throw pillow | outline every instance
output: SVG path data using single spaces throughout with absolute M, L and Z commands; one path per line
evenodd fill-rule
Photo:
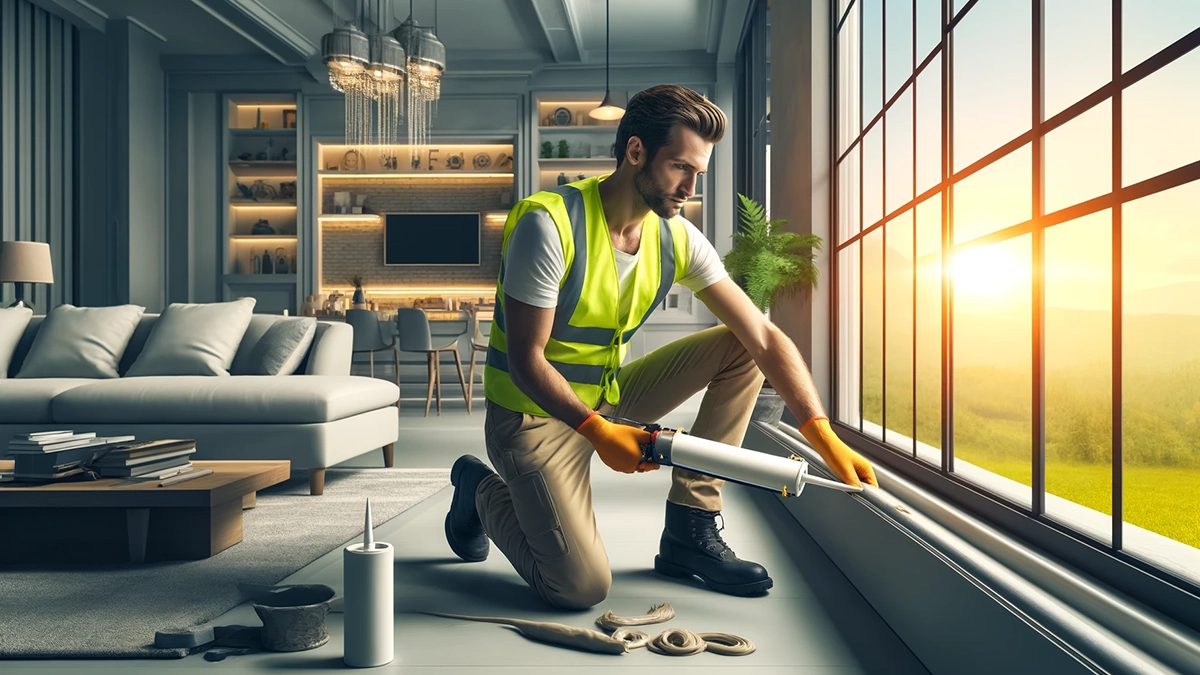
M 240 342 L 250 322 L 255 301 L 253 297 L 230 302 L 201 304 L 174 303 L 170 305 L 157 320 L 140 354 L 126 374 L 127 377 L 166 375 L 203 375 L 226 376 Z
M 106 307 L 77 307 L 70 305 L 62 305 L 51 310 L 41 324 L 19 372 L 16 378 L 119 378 L 118 366 L 145 308 L 137 305 L 126 305 Z
M 32 316 L 32 309 L 28 307 L 14 307 L 10 308 L 0 309 L 0 379 L 7 378 L 11 360 Z
M 277 321 L 263 334 L 250 353 L 246 369 L 247 375 L 259 375 L 284 376 L 293 374 L 299 366 L 312 342 L 316 328 L 316 320 L 311 317 Z

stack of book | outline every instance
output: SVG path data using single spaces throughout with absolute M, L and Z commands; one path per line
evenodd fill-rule
M 8 444 L 7 455 L 14 459 L 14 481 L 44 481 L 57 480 L 80 474 L 91 460 L 111 446 L 132 441 L 134 436 L 100 437 L 94 432 L 75 432 L 68 429 L 15 435 Z
M 191 471 L 193 467 L 188 457 L 196 451 L 194 439 L 166 439 L 136 443 L 122 443 L 105 448 L 91 463 L 91 467 L 99 472 L 102 477 L 125 477 L 151 479 L 161 479 Z

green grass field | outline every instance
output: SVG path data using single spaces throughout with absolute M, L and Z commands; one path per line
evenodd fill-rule
M 1193 468 L 1132 466 L 1125 469 L 1124 509 L 1126 522 L 1200 549 L 1200 512 L 1197 508 L 1197 487 L 1200 483 L 1200 469 Z M 1093 464 L 1046 462 L 1047 492 L 1111 516 L 1111 467 Z M 1029 464 L 1011 461 L 987 461 L 982 463 L 983 468 L 1024 484 L 1029 485 Z

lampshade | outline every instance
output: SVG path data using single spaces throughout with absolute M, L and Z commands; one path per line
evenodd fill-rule
M 610 121 L 621 119 L 626 111 L 622 108 L 612 104 L 610 94 L 607 90 L 604 98 L 599 107 L 589 111 L 589 116 L 594 119 Z
M 356 28 L 353 24 L 337 28 L 322 37 L 322 53 L 323 61 L 333 70 L 341 74 L 353 74 L 362 72 L 369 61 L 370 49 L 367 36 Z
M 610 57 L 609 38 L 610 31 L 609 20 L 609 2 L 606 0 L 605 4 L 606 10 L 605 18 L 606 30 L 606 45 L 605 49 L 606 61 L 605 71 L 606 79 L 606 90 L 605 95 L 599 107 L 588 112 L 590 118 L 608 121 L 617 120 L 623 117 L 625 111 L 611 102 L 609 83 L 609 61 Z
M 0 245 L 0 282 L 35 283 L 51 284 L 54 282 L 50 249 L 48 243 L 19 241 L 2 241 Z

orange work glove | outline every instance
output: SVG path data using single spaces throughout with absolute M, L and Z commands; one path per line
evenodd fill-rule
M 820 454 L 829 468 L 847 484 L 857 487 L 861 486 L 860 479 L 873 486 L 878 487 L 876 476 L 869 461 L 853 450 L 836 436 L 826 417 L 815 417 L 806 422 L 800 429 L 801 434 Z
M 642 451 L 640 445 L 651 442 L 651 434 L 645 430 L 622 424 L 611 423 L 597 412 L 593 411 L 575 430 L 589 440 L 605 464 L 616 471 L 628 474 L 658 469 L 660 465 L 642 461 Z

